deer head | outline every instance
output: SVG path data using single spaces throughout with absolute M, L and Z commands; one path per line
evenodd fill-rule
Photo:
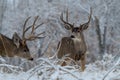
M 66 22 L 63 18 L 63 12 L 60 17 L 61 20 L 64 24 L 65 29 L 70 30 L 72 33 L 71 37 L 79 37 L 77 38 L 81 37 L 82 38 L 81 34 L 82 36 L 83 34 L 82 35 L 83 31 L 87 29 L 89 25 L 91 17 L 92 11 L 92 9 L 89 10 L 91 10 L 90 13 L 89 18 L 88 16 L 88 21 L 85 23 L 81 25 L 80 23 L 80 26 L 76 27 L 75 27 L 73 22 L 72 24 L 68 22 L 68 9 L 66 12 Z
M 62 38 L 59 45 L 57 57 L 60 58 L 61 58 L 67 54 L 67 56 L 71 58 L 76 61 L 81 60 L 81 65 L 82 65 L 81 67 L 83 71 L 85 68 L 85 54 L 87 49 L 86 46 L 84 38 L 83 31 L 87 29 L 89 26 L 92 13 L 92 9 L 90 9 L 90 14 L 88 18 L 88 21 L 85 23 L 77 27 L 74 26 L 74 23 L 72 23 L 72 24 L 68 22 L 68 9 L 66 12 L 66 22 L 63 18 L 63 12 L 60 17 L 61 20 L 64 24 L 65 29 L 70 30 L 71 32 L 71 36 L 65 37 Z
M 22 38 L 20 38 L 16 32 L 14 33 L 12 39 L 9 38 L 2 34 L 0 34 L 0 55 L 3 56 L 13 57 L 16 56 L 22 57 L 30 60 L 33 60 L 33 58 L 31 57 L 29 49 L 26 43 L 26 41 L 30 41 L 40 38 L 42 38 L 38 36 L 42 34 L 43 33 L 40 33 L 36 35 L 34 31 L 40 26 L 44 23 L 42 23 L 40 24 L 35 27 L 37 19 L 38 19 L 38 16 L 36 16 L 34 21 L 33 24 L 26 28 L 26 25 L 28 21 L 30 18 L 30 17 L 27 18 L 25 22 L 23 27 L 23 31 Z M 31 29 L 31 32 L 29 36 L 27 37 L 25 37 L 25 33 L 30 29 Z

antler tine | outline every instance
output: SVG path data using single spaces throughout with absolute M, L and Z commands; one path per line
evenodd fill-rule
M 35 24 L 39 16 L 36 16 L 32 26 L 32 29 L 31 34 L 33 34 L 35 29 Z
M 90 14 L 88 18 L 88 22 L 85 23 L 79 26 L 83 26 L 79 28 L 82 30 L 87 29 L 89 25 L 92 15 L 92 8 L 90 8 Z
M 39 27 L 45 23 L 42 23 L 38 25 L 35 27 L 35 30 Z
M 63 18 L 63 14 L 62 12 L 60 17 L 61 21 L 66 25 L 64 26 L 71 26 L 69 27 L 73 28 L 73 25 L 68 22 L 68 10 L 67 8 L 66 15 L 66 22 Z
M 88 20 L 89 18 L 88 22 L 89 24 L 91 19 L 92 13 L 92 7 L 90 7 L 90 14 Z
M 31 40 L 29 41 L 34 40 L 39 38 L 43 38 L 44 37 L 40 37 L 38 36 L 42 34 L 46 32 L 43 32 L 36 35 L 32 36 L 31 36 L 25 40 Z
M 26 32 L 25 28 L 28 21 L 31 17 L 28 17 L 25 21 L 25 22 L 23 26 L 23 30 L 22 39 L 25 39 L 25 32 Z
M 46 32 L 43 32 L 36 35 L 36 37 L 37 37 L 42 34 Z M 39 38 L 40 38 L 40 37 L 39 36 Z
M 66 16 L 66 20 L 68 23 L 68 9 L 67 7 Z
M 24 39 L 27 40 L 33 40 L 37 38 L 42 38 L 38 36 L 42 34 L 45 32 L 40 33 L 36 35 L 34 33 L 35 30 L 39 27 L 45 23 L 42 23 L 38 25 L 35 27 L 36 21 L 37 21 L 39 16 L 36 16 L 34 21 L 32 25 L 31 25 L 27 28 L 26 28 L 25 32 L 29 30 L 31 28 L 32 28 L 30 36 L 27 38 Z
M 61 21 L 65 24 L 69 24 L 67 22 L 63 20 L 63 14 L 62 12 L 60 17 Z
M 31 24 L 30 26 L 25 29 L 24 32 L 28 31 L 32 26 Z M 36 29 L 40 26 L 44 24 L 45 23 L 42 23 L 37 26 L 36 26 L 35 30 Z

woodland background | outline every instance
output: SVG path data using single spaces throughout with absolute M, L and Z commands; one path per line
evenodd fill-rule
M 87 63 L 92 63 L 97 60 L 102 59 L 104 54 L 111 54 L 114 56 L 118 54 L 119 54 L 120 50 L 120 0 L 0 0 L 0 33 L 1 33 L 11 38 L 12 38 L 13 33 L 16 32 L 21 36 L 23 24 L 24 24 L 25 19 L 31 16 L 32 18 L 28 24 L 29 24 L 34 21 L 34 17 L 38 15 L 40 18 L 38 22 L 38 24 L 44 22 L 44 24 L 39 28 L 38 32 L 42 32 L 45 31 L 45 34 L 41 36 L 45 36 L 47 37 L 37 40 L 26 43 L 30 46 L 29 47 L 32 55 L 34 55 L 36 59 L 42 57 L 49 58 L 47 57 L 53 56 L 56 52 L 58 42 L 60 41 L 62 37 L 67 36 L 68 36 L 70 32 L 65 29 L 61 23 L 60 18 L 61 12 L 65 12 L 68 8 L 69 12 L 69 20 L 71 23 L 75 23 L 76 27 L 83 23 L 85 23 L 88 19 L 89 14 L 90 10 L 90 7 L 92 7 L 92 17 L 90 25 L 88 29 L 84 31 L 85 40 L 87 45 L 88 50 L 87 51 Z M 21 62 L 21 60 L 17 60 L 15 59 L 7 63 L 17 65 Z M 30 66 L 27 65 L 25 70 L 28 70 Z

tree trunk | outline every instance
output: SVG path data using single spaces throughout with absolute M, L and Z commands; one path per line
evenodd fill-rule
M 0 30 L 1 32 L 3 18 L 5 10 L 6 10 L 6 5 L 7 1 L 6 3 L 7 0 L 0 0 Z
M 99 23 L 99 20 L 96 16 L 95 18 L 95 22 L 96 30 L 98 41 L 98 45 L 100 57 L 98 58 L 102 59 L 104 54 L 105 54 L 106 46 L 106 39 L 107 27 L 105 25 L 104 30 L 104 32 L 102 36 L 101 31 Z

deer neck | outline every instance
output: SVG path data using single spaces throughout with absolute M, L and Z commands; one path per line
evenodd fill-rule
M 84 37 L 82 33 L 78 33 L 80 34 L 78 35 L 73 38 L 72 39 L 74 43 L 74 47 L 77 54 L 81 54 L 78 52 L 82 52 L 80 51 L 85 52 L 86 50 L 86 45 L 84 39 Z
M 4 56 L 7 55 L 5 56 L 12 57 L 14 55 L 14 51 L 12 50 L 14 50 L 16 46 L 14 45 L 12 40 L 9 38 L 5 36 L 1 35 L 0 36 L 0 40 L 2 43 L 3 48 L 5 52 L 1 54 L 4 54 Z
M 83 42 L 84 41 L 84 37 L 82 32 L 80 33 L 73 34 L 70 36 L 74 42 Z

